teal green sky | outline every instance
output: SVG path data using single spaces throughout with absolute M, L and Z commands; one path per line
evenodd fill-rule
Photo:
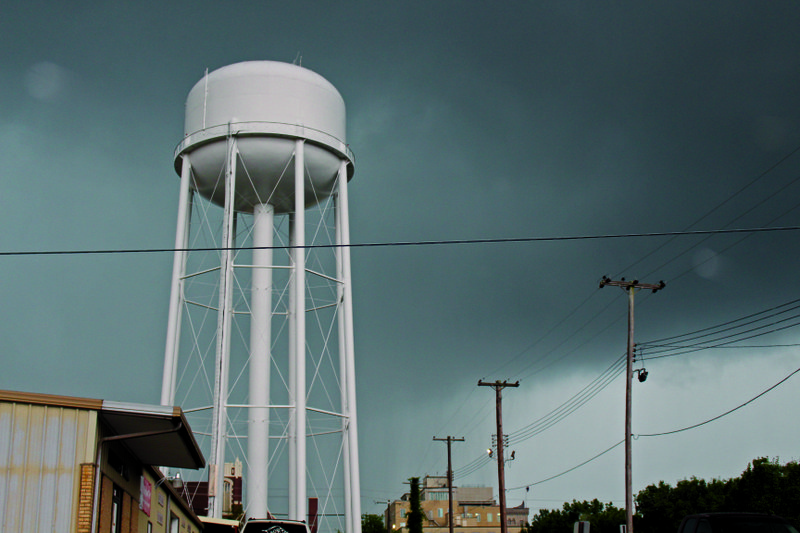
M 183 134 L 183 102 L 204 71 L 244 60 L 297 61 L 333 82 L 348 109 L 348 141 L 357 158 L 350 192 L 353 243 L 612 235 L 800 225 L 800 154 L 783 159 L 800 146 L 800 4 L 792 1 L 562 2 L 225 2 L 9 1 L 0 10 L 0 252 L 171 248 L 179 193 L 171 157 Z M 520 437 L 508 473 L 509 503 L 552 508 L 574 498 L 623 503 L 622 447 L 566 475 L 535 485 L 592 457 L 623 438 L 623 378 L 619 375 L 585 405 L 538 435 L 522 440 L 529 425 L 571 399 L 615 361 L 625 350 L 625 297 L 618 289 L 597 287 L 602 275 L 668 282 L 665 291 L 637 300 L 637 341 L 653 341 L 738 319 L 798 299 L 799 231 L 731 235 L 617 238 L 522 243 L 363 248 L 352 251 L 363 510 L 379 513 L 377 501 L 400 496 L 410 475 L 445 473 L 445 449 L 432 436 L 467 437 L 453 452 L 457 471 L 484 453 L 493 432 L 493 395 L 476 386 L 478 379 L 522 380 L 505 398 L 507 432 Z M 0 388 L 158 404 L 172 256 L 168 253 L 0 257 Z M 650 378 L 635 387 L 634 434 L 661 433 L 705 421 L 747 401 L 800 367 L 795 312 L 764 320 L 774 332 L 727 347 L 644 361 Z M 737 476 L 755 456 L 797 459 L 799 401 L 796 376 L 755 402 L 715 422 L 671 436 L 635 440 L 634 490 L 662 480 Z M 456 483 L 496 485 L 494 469 L 489 463 Z

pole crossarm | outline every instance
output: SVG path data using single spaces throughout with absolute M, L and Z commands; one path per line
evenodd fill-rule
M 453 442 L 461 442 L 465 441 L 465 437 L 459 438 L 449 436 L 445 438 L 438 438 L 434 436 L 433 441 L 442 441 L 447 443 L 447 448 L 448 468 L 447 472 L 448 480 L 448 505 L 449 509 L 448 522 L 449 533 L 454 533 L 453 510 L 453 472 L 452 467 L 451 444 Z
M 604 275 L 599 284 L 599 288 L 602 288 L 607 285 L 620 287 L 624 289 L 628 289 L 633 288 L 650 290 L 654 293 L 664 288 L 666 284 L 663 280 L 656 284 L 641 283 L 637 280 L 630 281 L 626 281 L 624 277 L 619 280 L 612 280 Z
M 519 387 L 519 380 L 514 383 L 510 383 L 506 380 L 502 381 L 502 382 L 498 380 L 494 382 L 485 382 L 479 379 L 478 386 L 487 386 L 491 387 L 497 391 L 507 387 Z

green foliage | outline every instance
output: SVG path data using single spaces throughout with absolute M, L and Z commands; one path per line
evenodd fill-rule
M 759 512 L 779 515 L 795 523 L 800 523 L 800 465 L 795 460 L 782 465 L 777 461 L 763 457 L 752 460 L 740 477 L 727 480 L 714 479 L 710 481 L 694 478 L 678 481 L 674 487 L 662 481 L 657 484 L 648 486 L 635 496 L 634 530 L 650 533 L 675 533 L 683 517 L 689 514 L 705 512 Z M 625 510 L 614 507 L 611 503 L 604 505 L 595 499 L 591 501 L 564 503 L 562 510 L 539 510 L 523 533 L 571 533 L 575 521 L 590 521 L 591 533 L 618 533 L 620 524 L 625 523 Z
M 635 500 L 637 513 L 635 517 L 634 530 L 638 528 L 654 533 L 675 533 L 684 515 L 700 512 L 710 512 L 726 510 L 726 495 L 729 491 L 727 483 L 719 480 L 714 480 L 710 482 L 692 477 L 691 479 L 679 481 L 674 488 L 662 481 L 657 485 L 651 485 L 638 493 Z
M 751 511 L 775 514 L 796 522 L 800 519 L 800 465 L 795 461 L 780 465 L 777 459 L 772 461 L 763 457 L 754 460 L 742 474 L 740 478 L 733 480 L 730 495 L 731 506 L 741 507 Z
M 410 509 L 407 515 L 407 526 L 409 530 L 409 533 L 423 533 L 423 513 L 420 501 L 420 494 L 419 477 L 409 477 L 410 486 L 409 503 Z
M 650 485 L 636 495 L 637 514 L 634 529 L 639 528 L 650 533 L 674 533 L 684 515 L 703 512 L 738 511 L 776 514 L 793 521 L 800 519 L 800 465 L 795 461 L 782 465 L 763 457 L 753 460 L 739 478 L 727 480 L 713 480 L 709 482 L 695 478 L 679 481 L 674 488 L 662 481 L 655 485 Z
M 384 524 L 382 515 L 372 514 L 363 514 L 361 524 L 362 533 L 386 533 L 386 528 Z
M 625 511 L 615 507 L 612 503 L 604 504 L 595 498 L 592 502 L 587 501 L 579 502 L 575 500 L 565 503 L 562 510 L 540 510 L 533 518 L 529 526 L 525 529 L 525 533 L 571 533 L 574 523 L 578 521 L 589 521 L 591 525 L 591 533 L 618 533 L 620 524 L 625 523 Z

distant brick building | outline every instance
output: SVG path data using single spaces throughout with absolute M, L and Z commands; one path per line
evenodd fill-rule
M 237 519 L 237 509 L 241 509 L 242 501 L 242 476 L 243 466 L 238 457 L 234 463 L 225 463 L 225 478 L 223 482 L 223 516 L 230 516 Z M 184 483 L 181 495 L 190 505 L 195 513 L 202 516 L 207 515 L 208 505 L 208 481 L 192 482 L 188 481 Z
M 471 533 L 500 533 L 500 507 L 494 499 L 492 487 L 453 487 L 454 528 Z M 421 486 L 420 502 L 424 515 L 423 528 L 426 533 L 447 533 L 449 529 L 448 522 L 449 507 L 447 481 L 447 476 L 424 476 Z M 389 503 L 385 516 L 387 529 L 394 533 L 407 533 L 407 515 L 410 509 L 409 494 L 405 494 L 401 499 Z M 520 533 L 522 526 L 528 523 L 529 510 L 522 502 L 521 506 L 506 509 L 508 533 Z

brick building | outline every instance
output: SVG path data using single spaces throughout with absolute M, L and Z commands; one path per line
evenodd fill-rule
M 223 481 L 223 508 L 222 513 L 224 517 L 237 518 L 242 509 L 242 478 L 243 464 L 237 457 L 235 462 L 225 464 L 225 477 Z M 206 515 L 208 508 L 208 481 L 200 481 L 194 482 L 186 481 L 181 492 L 182 497 L 188 501 L 194 512 L 199 515 Z
M 465 533 L 500 533 L 500 507 L 494 499 L 492 487 L 453 487 L 454 528 Z M 447 533 L 449 529 L 449 510 L 447 476 L 425 476 L 421 482 L 420 503 L 424 515 L 423 526 L 425 533 Z M 407 533 L 407 515 L 410 509 L 409 494 L 405 494 L 401 499 L 389 503 L 384 517 L 389 531 L 397 533 Z M 528 523 L 528 511 L 523 502 L 520 506 L 506 509 L 508 533 L 520 533 L 522 526 Z

